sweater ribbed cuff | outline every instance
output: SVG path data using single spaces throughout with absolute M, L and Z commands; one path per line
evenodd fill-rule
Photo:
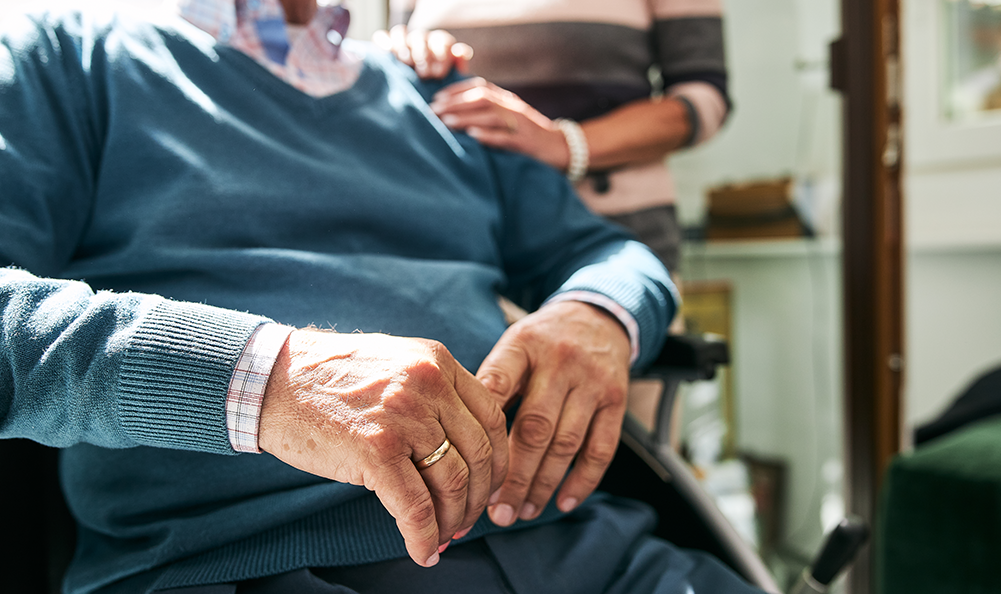
M 227 430 L 225 403 L 227 391 L 237 360 L 255 329 L 267 320 L 261 317 L 198 304 L 164 301 L 143 320 L 131 341 L 121 368 L 119 412 L 122 424 L 127 434 L 142 445 L 226 454 L 233 454 Z

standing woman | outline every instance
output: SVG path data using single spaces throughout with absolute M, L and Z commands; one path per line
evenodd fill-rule
M 447 126 L 467 132 L 488 145 L 528 154 L 566 172 L 586 204 L 595 212 L 629 228 L 659 256 L 672 273 L 678 269 L 680 234 L 674 203 L 676 190 L 664 159 L 670 152 L 706 141 L 718 131 L 729 111 L 723 44 L 720 0 L 392 0 L 394 21 L 408 23 L 389 32 L 395 52 L 424 76 L 443 76 L 454 62 L 481 77 L 459 82 L 440 91 L 431 106 Z

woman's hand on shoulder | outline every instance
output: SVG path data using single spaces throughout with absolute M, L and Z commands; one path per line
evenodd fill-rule
M 464 131 L 486 145 L 531 156 L 560 170 L 567 169 L 570 156 L 566 140 L 556 123 L 548 118 L 515 94 L 478 77 L 461 81 L 448 86 L 436 93 L 430 107 L 450 129 Z
M 454 68 L 463 73 L 468 72 L 468 65 L 473 55 L 473 49 L 467 44 L 459 42 L 451 34 L 444 30 L 418 30 L 408 31 L 406 25 L 396 25 L 389 31 L 379 30 L 373 36 L 373 42 L 380 47 L 393 53 L 399 60 L 413 67 L 421 79 L 442 79 Z

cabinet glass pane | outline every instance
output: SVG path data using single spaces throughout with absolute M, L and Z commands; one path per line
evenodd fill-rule
M 1001 117 L 1001 0 L 942 0 L 944 33 L 943 59 L 944 75 L 943 104 L 946 118 L 952 121 L 963 122 L 975 121 L 985 117 Z

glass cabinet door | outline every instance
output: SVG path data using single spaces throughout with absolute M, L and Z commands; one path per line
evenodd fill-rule
M 1001 0 L 941 0 L 942 19 L 941 76 L 943 117 L 954 122 L 973 122 L 986 117 L 1001 117 Z

